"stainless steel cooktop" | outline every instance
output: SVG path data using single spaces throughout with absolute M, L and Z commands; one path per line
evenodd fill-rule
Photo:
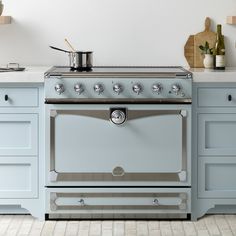
M 70 69 L 70 67 L 55 66 L 48 71 L 46 73 L 46 77 L 51 76 L 56 76 L 81 77 L 86 76 L 84 77 L 105 76 L 115 76 L 120 77 L 125 76 L 125 77 L 129 76 L 144 77 L 142 76 L 149 77 L 171 77 L 182 76 L 187 78 L 191 78 L 191 73 L 183 68 L 178 66 L 173 67 L 153 66 L 108 66 L 100 67 L 96 66 L 90 71 L 74 71 Z

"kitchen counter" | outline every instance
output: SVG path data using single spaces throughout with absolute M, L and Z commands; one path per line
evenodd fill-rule
M 0 75 L 0 83 L 44 83 L 44 73 L 49 70 L 52 66 L 37 66 L 33 67 L 31 66 L 27 66 L 25 70 L 26 71 L 12 72 L 1 72 Z M 187 69 L 193 73 L 193 82 L 236 82 L 236 67 L 229 67 L 225 69 L 227 70 L 221 71 L 217 71 L 212 69 L 196 68 L 185 68 Z
M 229 67 L 222 71 L 218 71 L 211 69 L 197 68 L 193 68 L 187 69 L 193 73 L 193 82 L 236 82 L 236 67 Z
M 36 67 L 28 66 L 30 67 L 26 67 L 25 71 L 13 72 L 0 72 L 0 83 L 44 83 L 44 73 L 51 67 L 45 67 L 47 66 L 41 67 Z

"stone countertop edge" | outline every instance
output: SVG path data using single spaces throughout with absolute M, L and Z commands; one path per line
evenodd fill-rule
M 218 70 L 199 68 L 185 68 L 188 70 L 193 73 L 193 82 L 224 82 L 222 83 L 229 82 L 236 82 L 236 67 L 228 67 L 224 70 Z
M 0 83 L 44 83 L 44 73 L 49 70 L 52 66 L 26 66 L 24 71 L 10 72 L 0 72 Z

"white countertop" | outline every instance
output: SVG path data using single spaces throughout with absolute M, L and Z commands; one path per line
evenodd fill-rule
M 46 67 L 34 66 L 36 67 L 28 66 L 24 67 L 26 68 L 25 71 L 13 72 L 0 72 L 0 83 L 44 83 L 44 73 L 52 67 Z
M 0 83 L 44 83 L 44 73 L 51 68 L 51 66 L 45 67 L 47 66 L 36 66 L 34 67 L 30 66 L 26 66 L 26 67 L 25 71 L 13 72 L 0 72 Z M 187 69 L 193 73 L 193 82 L 236 82 L 236 67 L 229 67 L 225 69 L 227 70 L 222 71 L 218 71 L 210 69 L 198 68 L 185 68 Z
M 236 82 L 236 67 L 229 67 L 224 70 L 220 71 L 220 70 L 207 69 L 201 68 L 189 68 L 187 69 L 193 73 L 193 82 Z

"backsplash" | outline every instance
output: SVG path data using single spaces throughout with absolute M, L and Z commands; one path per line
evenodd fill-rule
M 14 18 L 11 25 L 0 25 L 0 64 L 5 64 L 9 62 L 18 62 L 24 65 L 64 65 L 68 63 L 68 56 L 64 53 L 53 51 L 47 46 L 52 45 L 67 49 L 63 39 L 67 37 L 78 50 L 94 50 L 94 65 L 179 65 L 186 66 L 183 49 L 188 36 L 203 30 L 205 17 L 209 16 L 214 22 L 213 27 L 214 31 L 217 23 L 222 24 L 224 33 L 227 53 L 227 66 L 236 66 L 236 50 L 235 46 L 236 36 L 236 26 L 225 24 L 227 15 L 236 15 L 236 0 L 230 0 L 176 0 L 71 0 L 67 1 L 63 0 L 31 0 L 4 0 L 5 7 L 3 15 L 10 15 Z

